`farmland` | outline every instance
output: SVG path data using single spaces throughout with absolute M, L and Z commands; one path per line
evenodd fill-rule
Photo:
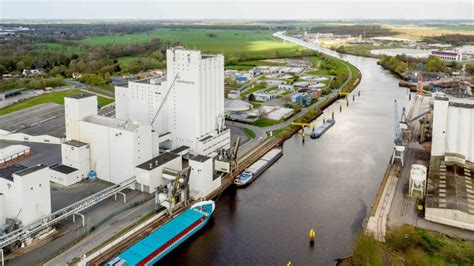
M 124 44 L 149 42 L 154 38 L 173 43 L 179 43 L 188 48 L 198 49 L 204 52 L 223 53 L 227 56 L 233 56 L 241 54 L 245 54 L 252 58 L 278 57 L 279 54 L 284 55 L 290 55 L 296 52 L 302 51 L 303 49 L 293 44 L 283 42 L 272 37 L 270 30 L 237 30 L 215 29 L 190 29 L 180 28 L 174 29 L 162 28 L 149 32 L 133 34 L 99 36 L 85 39 L 79 42 L 89 45 Z

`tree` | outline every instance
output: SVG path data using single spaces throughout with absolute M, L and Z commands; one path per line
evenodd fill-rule
M 446 69 L 446 65 L 444 61 L 439 57 L 438 56 L 434 56 L 429 58 L 425 66 L 425 70 L 431 72 L 442 72 Z
M 26 64 L 22 61 L 20 61 L 16 63 L 16 68 L 18 71 L 22 71 L 24 68 L 25 70 Z
M 4 65 L 0 64 L 0 75 L 2 75 L 6 73 L 7 73 L 7 69 Z
M 360 265 L 382 265 L 382 260 L 380 247 L 376 240 L 367 235 L 361 234 L 357 239 L 353 255 L 353 264 L 357 266 Z

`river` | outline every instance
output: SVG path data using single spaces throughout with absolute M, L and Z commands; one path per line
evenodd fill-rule
M 351 96 L 349 108 L 344 101 L 334 104 L 326 112 L 327 118 L 333 109 L 335 113 L 336 124 L 318 140 L 307 139 L 303 145 L 300 135 L 295 135 L 284 143 L 284 156 L 248 187 L 241 189 L 231 188 L 218 198 L 215 213 L 206 227 L 167 256 L 160 264 L 171 265 L 285 265 L 289 260 L 295 265 L 335 265 L 335 259 L 350 255 L 357 235 L 361 232 L 363 221 L 368 212 L 377 192 L 392 151 L 393 131 L 394 99 L 398 100 L 400 108 L 409 104 L 407 90 L 399 87 L 397 79 L 377 65 L 375 59 L 341 54 L 312 45 L 311 47 L 346 60 L 356 66 L 362 72 L 362 81 L 352 94 L 360 92 L 354 103 Z M 308 233 L 311 228 L 316 229 L 316 240 L 314 246 L 309 246 Z M 339 104 L 343 105 L 343 112 L 339 113 Z M 315 121 L 318 126 L 322 121 Z

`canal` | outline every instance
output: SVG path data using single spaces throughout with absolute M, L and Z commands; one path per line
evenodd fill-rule
M 167 256 L 160 264 L 171 265 L 285 265 L 289 260 L 295 265 L 328 265 L 336 264 L 334 260 L 351 254 L 355 238 L 361 231 L 363 222 L 373 202 L 392 152 L 393 143 L 394 99 L 398 100 L 400 108 L 409 104 L 407 90 L 399 87 L 397 79 L 377 65 L 375 59 L 339 54 L 324 49 L 324 51 L 348 61 L 357 67 L 362 73 L 362 81 L 356 89 L 355 94 L 360 90 L 360 95 L 346 107 L 345 100 L 334 104 L 326 112 L 326 118 L 330 117 L 331 110 L 335 111 L 336 124 L 318 140 L 307 139 L 303 144 L 300 135 L 295 135 L 284 143 L 284 156 L 248 187 L 241 189 L 230 189 L 221 195 L 217 201 L 216 211 L 206 227 Z M 316 240 L 314 246 L 309 246 L 308 233 L 311 228 L 316 229 Z M 339 114 L 340 103 L 344 110 Z M 317 126 L 322 123 L 318 119 Z

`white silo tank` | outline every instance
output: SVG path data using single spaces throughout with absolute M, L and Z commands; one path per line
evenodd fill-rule
M 459 122 L 459 108 L 451 106 L 448 109 L 448 122 L 447 120 L 448 125 L 446 135 L 446 152 L 451 153 L 455 153 L 457 150 L 457 142 L 459 125 L 458 120 Z
M 467 157 L 470 145 L 470 131 L 471 127 L 470 123 L 471 119 L 471 113 L 470 109 L 466 108 L 459 108 L 460 112 L 459 126 L 458 131 L 457 145 L 457 149 L 456 153 L 460 154 L 462 156 Z

